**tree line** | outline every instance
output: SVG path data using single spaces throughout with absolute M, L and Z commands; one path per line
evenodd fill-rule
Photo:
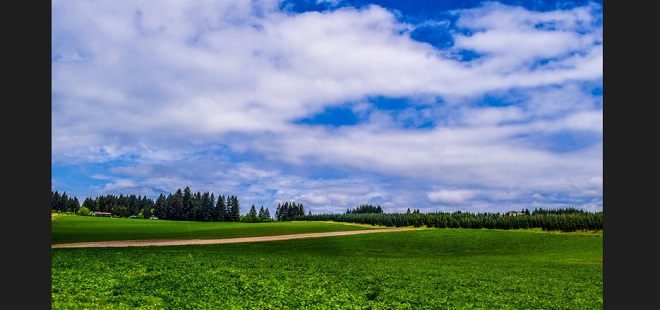
M 64 191 L 61 195 L 58 191 L 51 191 L 52 195 L 51 210 L 58 212 L 69 212 L 76 213 L 80 207 L 79 201 L 77 197 L 69 197 Z
M 362 204 L 353 209 L 349 209 L 343 214 L 305 214 L 304 206 L 300 203 L 292 202 L 278 203 L 274 217 L 271 217 L 270 211 L 262 206 L 258 211 L 254 204 L 246 215 L 240 215 L 240 204 L 237 196 L 220 196 L 216 199 L 213 193 L 192 192 L 188 186 L 183 190 L 179 189 L 173 194 L 161 194 L 155 201 L 145 196 L 127 195 L 103 195 L 94 199 L 86 198 L 81 206 L 77 197 L 69 197 L 66 193 L 52 192 L 52 211 L 88 215 L 94 212 L 109 212 L 116 217 L 128 217 L 134 215 L 141 219 L 155 216 L 162 219 L 196 221 L 230 222 L 301 221 L 330 221 L 366 224 L 390 227 L 415 227 L 493 229 L 507 229 L 538 228 L 549 231 L 594 231 L 603 229 L 603 212 L 589 212 L 575 208 L 551 209 L 536 208 L 532 211 L 524 209 L 519 212 L 495 213 L 475 213 L 458 211 L 452 212 L 437 212 L 421 213 L 419 209 L 402 213 L 385 213 L 381 207 L 368 204 Z
M 291 221 L 296 220 L 305 215 L 304 207 L 302 203 L 288 202 L 283 203 L 285 204 L 278 203 L 275 214 L 275 220 L 280 221 Z
M 573 208 L 559 209 L 537 209 L 531 212 L 527 208 L 522 211 L 502 214 L 498 213 L 475 213 L 458 211 L 452 212 L 437 212 L 421 213 L 418 209 L 413 211 L 409 209 L 404 213 L 369 213 L 349 212 L 342 214 L 322 214 L 301 216 L 296 220 L 309 221 L 330 221 L 366 224 L 390 227 L 404 227 L 411 226 L 415 227 L 452 228 L 495 229 L 517 229 L 540 228 L 545 231 L 562 231 L 566 232 L 581 231 L 595 231 L 603 229 L 603 212 L 589 212 Z
M 187 186 L 184 190 L 179 189 L 173 194 L 165 195 L 161 193 L 155 201 L 145 196 L 127 195 L 101 195 L 94 199 L 87 197 L 80 206 L 77 197 L 70 198 L 65 192 L 61 194 L 57 191 L 52 191 L 52 203 L 51 207 L 53 212 L 64 212 L 85 215 L 90 215 L 96 212 L 109 212 L 115 217 L 126 217 L 135 216 L 139 218 L 148 218 L 154 216 L 160 219 L 212 222 L 224 221 L 231 222 L 243 221 L 248 222 L 272 221 L 269 210 L 262 206 L 258 214 L 254 205 L 247 214 L 241 216 L 239 197 L 232 195 L 215 197 L 213 193 L 207 192 L 194 192 Z
M 362 204 L 353 209 L 349 209 L 345 212 L 348 214 L 355 213 L 383 213 L 382 209 L 379 205 L 375 206 L 371 204 Z

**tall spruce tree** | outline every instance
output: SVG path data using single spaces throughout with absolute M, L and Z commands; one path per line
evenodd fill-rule
M 195 219 L 194 214 L 194 201 L 193 194 L 191 190 L 188 186 L 186 186 L 183 192 L 183 208 L 181 216 L 181 219 L 186 220 L 193 220 Z
M 214 221 L 219 221 L 223 222 L 228 220 L 227 211 L 227 207 L 225 197 L 224 195 L 220 195 L 217 200 L 215 211 Z
M 165 219 L 168 218 L 167 200 L 164 194 L 160 193 L 154 205 L 154 215 L 161 218 Z
M 170 214 L 170 219 L 177 220 L 185 220 L 185 211 L 184 206 L 183 191 L 179 188 L 174 195 L 169 195 L 172 197 L 168 199 L 168 209 Z
M 199 210 L 197 213 L 197 221 L 203 221 L 208 222 L 213 220 L 214 203 L 212 194 L 205 192 L 201 197 L 201 201 Z
M 240 206 L 238 198 L 235 196 L 230 196 L 228 199 L 228 205 L 229 211 L 230 221 L 237 222 L 240 220 Z

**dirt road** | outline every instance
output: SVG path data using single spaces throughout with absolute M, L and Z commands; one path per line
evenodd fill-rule
M 387 228 L 383 229 L 361 230 L 317 233 L 294 234 L 270 236 L 250 237 L 222 239 L 200 239 L 178 240 L 134 240 L 114 241 L 56 244 L 52 245 L 51 248 L 73 248 L 96 247 L 120 247 L 143 246 L 164 246 L 187 245 L 222 244 L 230 243 L 253 242 L 257 242 L 283 240 L 287 240 L 305 238 L 312 238 L 334 236 L 362 234 L 372 233 L 391 232 L 410 230 L 410 228 Z

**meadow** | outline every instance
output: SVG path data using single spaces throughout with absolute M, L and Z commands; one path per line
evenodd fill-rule
M 231 222 L 204 222 L 136 219 L 65 215 L 59 215 L 52 220 L 51 229 L 52 233 L 51 244 L 101 241 L 132 240 L 193 239 L 209 239 L 232 238 L 311 233 L 358 230 L 382 228 L 369 225 L 354 224 L 323 222 L 307 222 L 303 221 L 291 222 L 273 222 L 253 223 Z
M 149 247 L 52 249 L 51 299 L 53 309 L 572 309 L 603 309 L 603 232 L 558 233 L 538 230 L 446 229 L 429 228 L 400 232 L 249 243 Z M 299 233 L 331 229 L 369 229 L 371 227 L 318 222 L 244 223 L 185 223 L 128 219 L 106 219 L 68 216 L 53 220 L 52 232 L 54 242 L 71 242 L 113 240 L 114 232 L 119 231 L 118 240 L 136 239 L 135 233 L 152 240 L 172 236 L 183 238 L 242 236 L 255 236 L 295 230 Z M 185 229 L 177 236 L 175 225 L 184 225 Z M 68 227 L 75 222 L 86 229 Z M 161 230 L 152 225 L 163 225 Z

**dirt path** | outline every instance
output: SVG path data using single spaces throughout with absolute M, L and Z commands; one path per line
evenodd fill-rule
M 257 242 L 283 240 L 287 240 L 305 238 L 311 238 L 333 236 L 349 235 L 386 232 L 392 232 L 410 230 L 410 228 L 387 228 L 383 229 L 346 231 L 315 233 L 296 234 L 269 236 L 251 237 L 220 239 L 200 239 L 178 240 L 132 240 L 116 241 L 94 242 L 69 243 L 65 244 L 54 244 L 50 248 L 72 248 L 95 247 L 120 247 L 143 246 L 164 246 L 187 245 L 222 244 L 230 243 L 253 242 Z

